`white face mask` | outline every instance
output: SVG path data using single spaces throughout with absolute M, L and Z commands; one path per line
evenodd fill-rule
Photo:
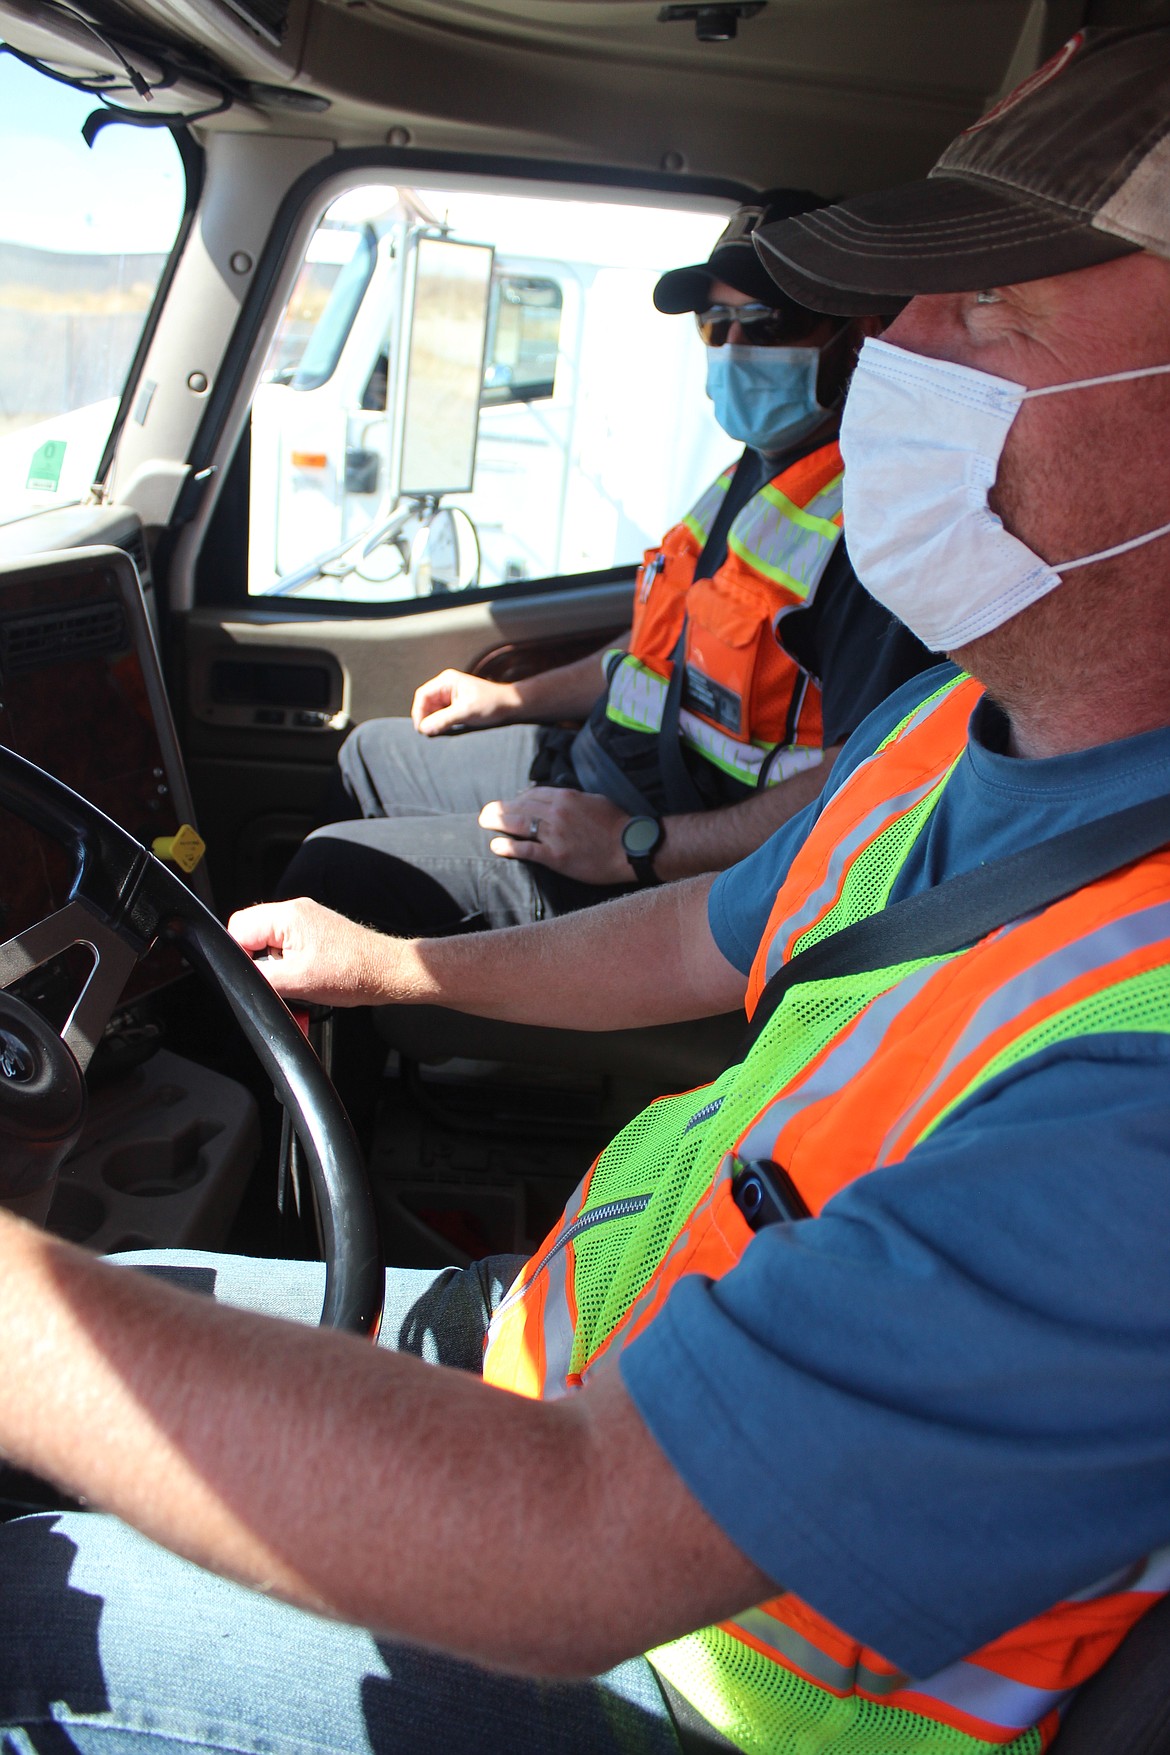
M 1049 565 L 1005 529 L 988 503 L 1007 433 L 1024 399 L 1170 372 L 1170 363 L 1030 390 L 1019 384 L 965 366 L 912 353 L 880 340 L 866 339 L 849 389 L 839 437 L 844 461 L 844 525 L 849 555 L 863 585 L 933 651 L 951 651 L 995 628 L 1058 586 L 1063 573 L 1138 547 L 1170 532 L 1170 523 L 1097 553 Z

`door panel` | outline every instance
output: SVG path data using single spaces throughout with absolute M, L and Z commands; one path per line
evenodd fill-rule
M 217 903 L 221 912 L 270 894 L 282 868 L 306 832 L 329 815 L 328 799 L 337 751 L 351 727 L 372 717 L 407 714 L 416 686 L 446 666 L 470 670 L 484 660 L 489 674 L 513 676 L 569 661 L 629 625 L 633 571 L 617 582 L 463 604 L 447 596 L 435 610 L 390 618 L 298 619 L 260 609 L 197 609 L 176 621 L 176 671 L 183 683 L 180 722 L 198 820 L 205 839 Z

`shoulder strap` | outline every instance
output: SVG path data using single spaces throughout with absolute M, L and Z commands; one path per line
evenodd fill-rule
M 996 928 L 1055 902 L 1170 843 L 1170 796 L 1163 795 L 1118 811 L 951 878 L 929 890 L 912 895 L 825 937 L 793 957 L 772 976 L 762 991 L 740 1053 L 746 1053 L 790 989 L 803 982 L 872 971 L 913 959 L 946 954 L 970 946 Z
M 657 744 L 665 808 L 668 815 L 704 809 L 703 799 L 688 772 L 677 733 L 684 676 L 685 622 L 672 659 L 672 677 L 668 686 Z M 609 753 L 587 719 L 574 738 L 571 755 L 572 766 L 585 789 L 606 795 L 615 805 L 633 815 L 656 815 L 660 814 Z M 696 562 L 695 577 L 709 576 L 726 556 L 726 535 L 736 514 L 762 484 L 763 459 L 749 447 L 744 448 Z
M 671 659 L 672 671 L 665 698 L 658 738 L 659 765 L 667 814 L 698 812 L 704 808 L 703 799 L 688 770 L 678 729 L 685 678 L 686 617 Z M 694 579 L 710 578 L 727 557 L 727 538 L 733 520 L 767 480 L 767 469 L 761 454 L 746 446 L 695 565 Z
M 715 515 L 703 546 L 696 560 L 694 578 L 710 577 L 726 559 L 728 531 L 736 515 L 767 479 L 766 466 L 761 456 L 750 447 L 746 447 L 735 465 L 731 481 Z
M 686 668 L 685 662 L 687 619 L 684 615 L 683 626 L 671 657 L 672 673 L 666 691 L 658 737 L 658 758 L 667 814 L 678 814 L 703 810 L 703 801 L 687 768 L 680 732 L 680 715 Z
M 570 763 L 583 790 L 602 794 L 620 809 L 632 816 L 643 815 L 658 816 L 659 812 L 604 746 L 588 719 L 573 736 L 570 752 Z

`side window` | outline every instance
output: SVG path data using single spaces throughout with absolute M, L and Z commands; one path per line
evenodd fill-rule
M 0 217 L 0 523 L 82 499 L 93 484 L 135 354 L 182 220 L 186 198 L 185 176 L 176 143 L 166 130 L 107 124 L 87 147 L 80 130 L 97 103 L 92 95 L 72 90 L 5 55 L 0 58 L 0 161 L 9 167 Z
M 554 396 L 563 299 L 561 287 L 555 280 L 498 272 L 494 278 L 482 396 L 483 406 L 496 406 L 510 401 L 529 402 Z
M 464 188 L 399 187 L 371 180 L 357 185 L 330 204 L 310 241 L 254 398 L 251 418 L 248 577 L 250 595 L 371 603 L 597 570 L 632 561 L 686 512 L 734 449 L 716 426 L 704 390 L 704 353 L 691 321 L 655 312 L 651 291 L 664 268 L 705 259 L 724 221 L 721 213 L 495 194 Z

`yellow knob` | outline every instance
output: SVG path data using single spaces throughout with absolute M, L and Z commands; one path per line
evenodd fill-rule
M 199 863 L 205 853 L 205 843 L 196 830 L 188 824 L 182 824 L 174 835 L 156 837 L 152 843 L 152 850 L 158 858 L 171 861 L 187 874 L 191 873 Z

